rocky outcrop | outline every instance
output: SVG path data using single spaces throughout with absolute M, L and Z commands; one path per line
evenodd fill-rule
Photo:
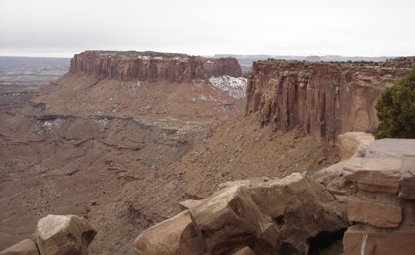
M 79 254 L 84 255 L 88 254 L 87 249 L 88 246 L 95 236 L 96 232 L 92 227 L 85 219 L 75 215 L 49 215 L 39 220 L 36 231 L 37 243 L 41 255 L 50 255 Z
M 348 132 L 337 136 L 336 142 L 336 146 L 338 147 L 341 160 L 345 160 L 351 158 L 352 156 L 356 156 L 364 154 L 367 148 L 374 143 L 375 139 L 373 135 L 369 133 L 363 132 Z
M 360 189 L 370 192 L 374 192 L 389 193 L 395 195 L 399 194 L 399 198 L 414 199 L 413 195 L 415 192 L 415 172 L 414 168 L 415 164 L 415 139 L 382 139 L 375 141 L 373 145 L 368 148 L 365 154 L 361 157 L 355 157 L 346 162 L 344 166 L 344 171 L 346 178 L 358 185 Z
M 120 80 L 141 80 L 139 81 L 154 80 L 183 81 L 197 79 L 207 79 L 213 76 L 215 77 L 226 75 L 237 77 L 242 75 L 241 68 L 235 58 L 208 58 L 197 56 L 191 56 L 183 54 L 175 54 L 152 52 L 142 52 L 130 51 L 126 52 L 108 51 L 87 51 L 76 55 L 71 61 L 70 72 L 75 73 L 77 72 Z
M 354 197 L 350 197 L 348 200 L 347 212 L 349 220 L 366 224 L 377 227 L 386 228 L 394 228 L 398 227 L 402 220 L 402 209 L 399 207 L 391 205 L 359 198 Z
M 325 185 L 330 192 L 347 201 L 347 217 L 351 225 L 344 234 L 343 241 L 344 255 L 362 254 L 371 255 L 394 254 L 412 254 L 415 249 L 415 219 L 414 215 L 415 209 L 415 139 L 383 139 L 374 141 L 370 134 L 358 133 L 342 134 L 337 140 L 340 151 L 347 152 L 342 156 L 353 155 L 350 159 L 342 161 L 325 169 L 308 174 L 311 178 Z
M 0 252 L 0 255 L 39 255 L 39 252 L 35 242 L 33 240 L 29 239 L 26 239 L 22 241 Z
M 346 231 L 343 241 L 345 255 L 360 253 L 370 255 L 389 254 L 393 253 L 404 254 L 412 254 L 415 248 L 415 219 L 414 215 L 415 203 L 415 155 L 415 139 L 383 139 L 375 141 L 363 154 L 353 157 L 344 164 L 344 173 L 347 179 L 354 183 L 354 193 L 348 198 L 347 213 L 349 221 L 355 224 Z
M 0 252 L 1 255 L 71 255 L 75 254 L 84 255 L 88 255 L 88 247 L 96 235 L 96 232 L 90 224 L 85 219 L 75 215 L 49 215 L 39 220 L 36 231 L 33 237 L 35 241 L 30 239 L 26 239 Z
M 387 86 L 391 85 L 397 77 L 401 76 L 406 69 L 402 68 L 368 65 L 359 66 L 345 63 L 317 63 L 275 60 L 268 60 L 255 62 L 248 83 L 247 95 L 246 114 L 259 113 L 261 125 L 273 124 L 280 130 L 289 130 L 299 126 L 308 134 L 320 139 L 333 140 L 341 133 L 353 131 L 364 131 L 376 126 L 378 122 L 374 108 L 379 93 Z
M 415 232 L 408 232 L 404 231 L 400 232 L 389 232 L 381 231 L 359 225 L 354 225 L 347 230 L 344 237 L 344 255 L 351 255 L 359 254 L 370 255 L 388 255 L 392 254 L 407 255 L 411 255 L 414 253 L 415 245 Z
M 178 254 L 180 240 L 182 235 L 185 230 L 191 223 L 191 219 L 187 210 L 175 216 L 142 232 L 142 233 L 134 242 L 134 246 L 144 254 L 153 255 L 174 254 Z M 167 234 L 160 234 L 162 233 L 169 233 Z
M 265 179 L 261 182 L 248 180 L 244 181 L 228 182 L 221 190 L 209 197 L 191 205 L 188 210 L 145 231 L 135 240 L 135 247 L 143 254 L 265 254 L 306 254 L 310 248 L 310 240 L 322 232 L 334 232 L 346 227 L 345 216 L 345 207 L 320 185 L 301 174 L 295 173 L 282 179 Z

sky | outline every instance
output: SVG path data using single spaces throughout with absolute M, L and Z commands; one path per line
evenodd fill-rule
M 233 54 L 302 55 L 384 56 L 415 56 L 415 0 L 409 0 L 269 0 L 121 0 L 0 0 L 0 56 L 33 56 L 70 57 L 85 50 L 125 50 L 174 52 L 198 55 Z

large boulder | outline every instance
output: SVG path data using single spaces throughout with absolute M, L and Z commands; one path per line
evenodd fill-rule
M 188 226 L 192 222 L 188 210 L 186 210 L 167 220 L 155 225 L 148 229 L 142 232 L 136 239 L 132 245 L 139 250 L 142 254 L 151 255 L 173 255 L 178 254 L 180 239 L 183 232 Z
M 35 242 L 33 240 L 29 239 L 26 239 L 22 241 L 0 252 L 0 255 L 39 255 L 39 252 Z
M 295 173 L 281 179 L 263 179 L 263 181 L 241 181 L 229 182 L 221 186 L 223 188 L 208 198 L 201 200 L 186 211 L 143 232 L 135 242 L 135 246 L 144 254 L 259 254 L 306 254 L 310 247 L 310 240 L 322 233 L 331 233 L 345 228 L 347 224 L 345 203 L 340 202 L 321 185 L 299 173 Z
M 282 179 L 275 179 L 261 184 L 252 188 L 252 195 L 253 199 L 259 206 L 263 213 L 270 216 L 278 226 L 279 232 L 278 240 L 280 245 L 277 250 L 291 254 L 304 254 L 309 248 L 308 240 L 322 232 L 333 232 L 341 229 L 347 226 L 346 220 L 345 205 L 341 203 L 326 189 L 321 185 L 298 173 L 294 173 Z
M 87 250 L 88 246 L 95 236 L 96 232 L 90 224 L 85 219 L 75 215 L 49 215 L 39 220 L 36 232 L 37 244 L 41 255 L 62 255 L 79 254 L 84 255 L 89 254 Z
M 270 216 L 263 214 L 258 206 L 253 200 L 248 187 L 244 185 L 236 184 L 236 185 L 225 188 L 204 201 L 200 205 L 190 209 L 192 220 L 196 230 L 206 243 L 207 249 L 211 254 L 225 254 L 233 251 L 249 243 L 255 246 L 261 246 L 269 252 L 276 248 L 279 233 L 278 228 Z

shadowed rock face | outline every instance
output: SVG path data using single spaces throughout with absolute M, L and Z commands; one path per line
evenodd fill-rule
M 339 134 L 352 131 L 364 131 L 378 124 L 374 107 L 379 93 L 387 86 L 392 84 L 394 80 L 402 75 L 406 69 L 395 67 L 394 63 L 390 62 L 387 67 L 383 64 L 358 66 L 350 63 L 314 63 L 290 61 L 265 60 L 254 63 L 251 76 L 248 83 L 247 96 L 246 114 L 259 113 L 261 125 L 275 124 L 276 128 L 287 131 L 299 126 L 309 134 L 319 139 L 332 140 Z
M 322 232 L 333 232 L 346 227 L 345 214 L 345 206 L 323 187 L 299 173 L 294 173 L 282 179 L 245 180 L 223 183 L 223 188 L 208 198 L 201 200 L 178 215 L 154 226 L 142 232 L 133 245 L 143 254 L 207 254 L 215 255 L 220 254 L 307 254 L 310 246 L 310 239 Z
M 206 79 L 215 76 L 230 75 L 228 76 L 238 77 L 242 75 L 241 68 L 235 58 L 206 58 L 198 56 L 191 56 L 183 54 L 177 54 L 150 52 L 139 52 L 131 51 L 127 52 L 105 51 L 87 51 L 76 55 L 71 61 L 70 72 L 79 72 L 121 80 L 130 80 L 137 79 L 142 81 L 151 80 L 185 81 L 195 79 Z

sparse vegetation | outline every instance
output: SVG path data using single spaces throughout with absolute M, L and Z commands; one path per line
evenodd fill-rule
M 402 77 L 396 80 L 393 86 L 387 88 L 380 96 L 376 104 L 377 116 L 381 122 L 375 132 L 376 139 L 385 138 L 415 138 L 415 66 Z

